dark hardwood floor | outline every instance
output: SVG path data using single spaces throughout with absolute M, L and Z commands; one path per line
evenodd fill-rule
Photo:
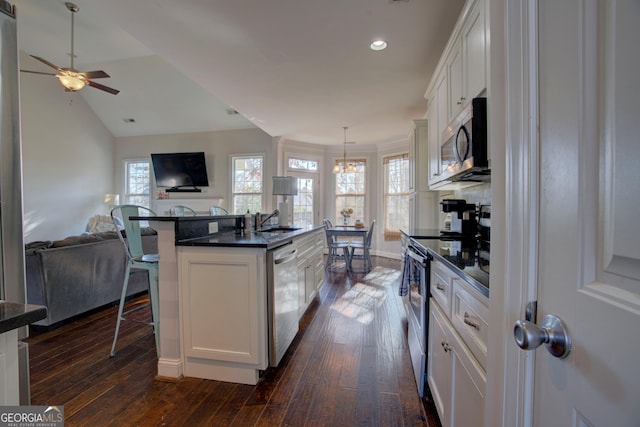
M 132 322 L 123 322 L 116 357 L 110 358 L 109 353 L 115 325 L 117 307 L 109 307 L 47 332 L 32 331 L 29 340 L 32 405 L 63 405 L 66 426 L 162 426 L 316 426 L 441 426 L 431 403 L 418 397 L 406 342 L 406 321 L 401 301 L 397 294 L 398 261 L 375 257 L 373 274 L 330 272 L 325 273 L 325 282 L 318 296 L 303 318 L 301 330 L 277 369 L 269 368 L 258 385 L 253 386 L 190 378 L 172 382 L 156 379 L 157 361 L 151 327 Z M 146 317 L 149 310 L 139 310 L 137 316 Z M 143 297 L 132 302 L 145 302 Z

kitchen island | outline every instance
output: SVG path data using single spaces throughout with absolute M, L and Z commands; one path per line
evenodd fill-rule
M 296 250 L 296 275 L 289 280 L 298 284 L 296 296 L 304 305 L 296 304 L 296 310 L 302 314 L 315 294 L 322 277 L 321 265 L 324 233 L 321 226 L 290 229 L 267 229 L 247 232 L 239 231 L 239 217 L 230 215 L 221 217 L 172 217 L 134 218 L 148 221 L 158 234 L 159 270 L 160 353 L 157 376 L 175 379 L 186 376 L 250 384 L 256 384 L 262 371 L 268 367 L 270 354 L 269 301 L 269 254 L 279 248 L 290 246 Z

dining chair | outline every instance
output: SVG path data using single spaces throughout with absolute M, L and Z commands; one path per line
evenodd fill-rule
M 352 268 L 352 263 L 353 259 L 359 259 L 363 261 L 366 271 L 370 271 L 372 267 L 370 252 L 372 237 L 376 221 L 377 220 L 373 220 L 367 233 L 363 241 L 354 241 L 350 242 L 349 247 L 350 254 L 349 252 L 350 267 Z M 358 251 L 359 253 L 355 252 Z
M 328 249 L 328 254 L 325 266 L 325 269 L 330 269 L 334 262 L 341 259 L 345 261 L 345 269 L 348 270 L 350 262 L 349 255 L 349 242 L 339 241 L 335 235 L 331 234 L 329 230 L 333 228 L 330 220 L 324 218 L 323 223 L 325 228 L 326 238 Z
M 211 206 L 209 209 L 210 214 L 211 216 L 228 215 L 229 213 L 226 209 L 220 206 Z
M 182 217 L 185 216 L 196 216 L 196 211 L 189 207 L 182 205 L 175 205 L 170 208 L 170 216 Z
M 111 209 L 111 216 L 114 224 L 118 230 L 118 235 L 125 248 L 127 256 L 127 262 L 119 306 L 115 333 L 110 355 L 115 357 L 115 349 L 121 322 L 125 320 L 137 321 L 125 318 L 128 314 L 149 306 L 151 310 L 151 322 L 138 322 L 152 325 L 155 336 L 157 354 L 160 355 L 159 324 L 158 267 L 158 254 L 146 254 L 143 249 L 140 225 L 140 221 L 129 219 L 133 216 L 156 216 L 155 212 L 148 208 L 134 205 L 121 205 Z M 132 269 L 146 271 L 148 281 L 149 303 L 138 305 L 125 311 L 127 290 L 129 279 Z

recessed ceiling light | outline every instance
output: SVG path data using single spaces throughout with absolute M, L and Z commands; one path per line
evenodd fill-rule
M 370 46 L 371 49 L 377 51 L 385 49 L 387 46 L 387 45 L 386 41 L 382 40 L 376 40 L 372 42 Z

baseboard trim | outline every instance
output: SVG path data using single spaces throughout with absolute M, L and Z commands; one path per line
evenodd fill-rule
M 162 378 L 166 380 L 171 379 L 180 379 L 183 375 L 184 370 L 182 360 L 176 359 L 160 358 L 158 362 L 158 373 L 157 377 Z

